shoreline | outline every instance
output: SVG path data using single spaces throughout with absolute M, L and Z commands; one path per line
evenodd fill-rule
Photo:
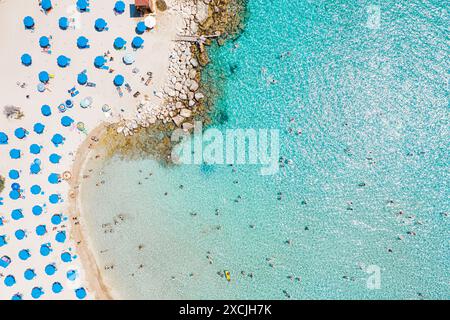
M 111 123 L 103 122 L 90 132 L 79 146 L 75 154 L 71 171 L 73 176 L 68 183 L 70 188 L 68 204 L 68 210 L 71 227 L 71 237 L 76 244 L 76 248 L 85 274 L 85 281 L 89 290 L 96 299 L 104 300 L 121 299 L 120 295 L 114 292 L 114 288 L 109 287 L 104 280 L 102 271 L 97 261 L 91 239 L 84 225 L 84 213 L 81 203 L 81 191 L 85 166 L 89 161 L 94 150 L 102 155 L 102 161 L 106 160 L 114 154 L 118 154 L 124 157 L 135 156 L 137 151 L 142 152 L 139 156 L 152 156 L 169 164 L 171 145 L 165 138 L 160 141 L 150 138 L 149 132 L 168 134 L 178 127 L 190 132 L 194 126 L 187 121 L 199 115 L 206 123 L 210 122 L 208 111 L 204 104 L 203 94 L 199 92 L 195 93 L 200 85 L 204 85 L 201 81 L 201 73 L 210 62 L 205 47 L 211 45 L 211 39 L 207 38 L 204 43 L 202 38 L 199 42 L 189 45 L 177 43 L 173 50 L 181 49 L 185 53 L 188 47 L 192 56 L 191 63 L 192 67 L 185 72 L 181 72 L 181 80 L 173 81 L 174 73 L 173 69 L 177 62 L 172 60 L 167 71 L 169 80 L 174 86 L 181 81 L 192 81 L 195 88 L 194 92 L 189 92 L 195 100 L 195 104 L 174 95 L 166 85 L 164 92 L 164 104 L 152 109 L 148 108 L 149 104 L 142 102 L 138 105 L 136 117 L 128 120 L 122 119 L 118 122 Z M 204 2 L 208 10 L 208 16 L 201 22 L 191 16 L 183 21 L 192 30 L 198 30 L 204 33 L 215 34 L 219 29 L 226 34 L 217 39 L 219 46 L 223 44 L 226 38 L 230 36 L 225 28 L 228 22 L 229 13 L 219 14 L 212 8 L 219 3 L 225 6 L 238 0 L 220 2 L 219 0 L 209 0 Z M 145 150 L 138 150 L 143 144 L 134 144 L 141 139 L 152 141 Z M 186 5 L 193 8 L 197 6 L 198 2 L 190 0 Z M 214 25 L 207 21 L 214 18 L 222 21 Z M 173 104 L 175 108 L 167 107 L 167 104 Z M 214 99 L 214 97 L 208 97 L 204 100 Z M 145 101 L 149 100 L 145 94 Z M 178 113 L 172 114 L 175 109 Z M 183 79 L 183 74 L 188 76 Z M 234 27 L 230 27 L 232 31 Z
M 103 280 L 103 276 L 96 259 L 89 235 L 83 226 L 83 219 L 80 193 L 81 195 L 82 176 L 84 172 L 85 166 L 89 160 L 93 151 L 92 147 L 94 142 L 92 139 L 106 133 L 107 124 L 102 122 L 98 127 L 91 131 L 83 142 L 78 148 L 76 152 L 72 169 L 72 178 L 68 183 L 70 188 L 68 204 L 68 209 L 71 227 L 71 238 L 75 241 L 78 254 L 83 268 L 88 289 L 94 295 L 95 299 L 106 300 L 113 300 L 112 289 L 107 286 Z

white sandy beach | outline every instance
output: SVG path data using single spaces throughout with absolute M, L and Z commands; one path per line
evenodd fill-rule
M 89 240 L 83 232 L 83 222 L 82 213 L 78 225 L 72 218 L 80 215 L 76 205 L 77 198 L 69 195 L 74 188 L 76 196 L 80 172 L 93 135 L 98 135 L 102 129 L 102 123 L 114 123 L 123 118 L 133 118 L 138 102 L 146 95 L 150 106 L 162 105 L 161 93 L 164 85 L 168 80 L 170 55 L 185 18 L 179 11 L 175 0 L 166 1 L 169 7 L 168 11 L 156 13 L 157 27 L 141 35 L 145 42 L 143 48 L 133 51 L 131 44 L 139 18 L 130 18 L 128 6 L 132 1 L 126 0 L 127 8 L 124 14 L 115 16 L 113 9 L 115 1 L 109 0 L 90 1 L 90 13 L 76 12 L 75 1 L 52 1 L 53 9 L 47 15 L 39 10 L 38 0 L 1 0 L 0 5 L 0 40 L 3 49 L 0 61 L 0 86 L 2 90 L 0 107 L 11 105 L 20 107 L 25 115 L 22 119 L 8 119 L 0 114 L 0 130 L 9 136 L 8 145 L 0 145 L 0 174 L 6 177 L 6 187 L 2 194 L 4 204 L 0 206 L 0 214 L 3 218 L 4 225 L 0 227 L 0 235 L 6 235 L 7 245 L 1 247 L 0 256 L 9 256 L 12 261 L 7 269 L 0 269 L 0 299 L 9 299 L 17 293 L 24 299 L 31 299 L 32 288 L 42 288 L 43 294 L 39 299 L 76 299 L 75 289 L 86 288 L 87 298 L 117 298 L 101 280 L 101 273 L 95 262 L 95 255 L 89 248 Z M 12 201 L 8 196 L 12 180 L 7 177 L 10 169 L 18 169 L 21 174 L 19 181 L 25 198 Z M 131 94 L 123 88 L 124 95 L 120 98 L 113 83 L 114 75 L 121 73 L 132 88 Z M 109 51 L 114 59 L 106 64 L 115 72 L 98 69 L 93 66 L 94 58 Z M 38 74 L 42 69 L 55 76 L 49 80 L 48 91 L 41 93 L 37 92 Z M 75 86 L 80 93 L 72 99 L 75 106 L 64 113 L 58 111 L 57 106 L 70 98 L 68 90 Z M 61 174 L 66 171 L 72 172 L 72 181 L 50 184 L 47 180 L 51 173 Z M 95 88 L 77 85 L 77 75 L 86 69 L 89 81 L 96 84 Z M 51 54 L 43 52 L 39 45 L 40 36 L 51 36 Z M 107 21 L 109 30 L 101 32 L 94 31 L 94 20 L 100 17 Z M 68 30 L 58 29 L 58 20 L 62 15 L 74 20 Z M 117 51 L 113 47 L 113 39 L 120 36 L 127 41 L 126 50 Z M 30 165 L 36 157 L 42 160 L 41 173 L 30 175 Z M 36 24 L 35 31 L 25 30 L 22 21 L 28 15 L 34 18 Z M 78 36 L 86 36 L 90 41 L 90 48 L 81 50 L 76 46 Z M 58 67 L 56 60 L 61 53 L 72 60 L 67 68 Z M 30 134 L 22 141 L 14 137 L 14 129 L 24 127 Z M 133 53 L 137 59 L 133 65 L 125 65 L 121 59 L 126 52 Z M 50 141 L 55 132 L 65 136 L 64 144 L 56 147 Z M 61 195 L 63 201 L 55 205 L 47 206 L 48 196 L 55 193 Z M 21 65 L 20 58 L 23 53 L 31 54 L 33 62 L 29 68 Z M 10 218 L 11 210 L 21 208 L 25 217 L 17 222 Z M 45 134 L 38 135 L 33 132 L 33 124 L 39 121 L 45 125 Z M 8 156 L 11 148 L 22 149 L 21 160 L 13 160 Z M 71 127 L 63 127 L 59 121 L 65 114 L 76 121 Z M 18 251 L 28 248 L 32 256 L 26 261 L 18 260 Z M 64 243 L 54 241 L 57 231 L 66 230 L 68 238 Z M 47 257 L 39 254 L 40 246 L 50 242 L 52 251 Z M 51 223 L 51 215 L 61 213 L 66 220 L 56 226 Z M 3 277 L 12 274 L 17 282 L 9 288 L 3 284 Z M 40 185 L 45 195 L 30 195 L 30 187 L 34 184 Z M 29 147 L 33 142 L 43 147 L 40 155 L 30 154 Z M 57 272 L 50 277 L 44 273 L 45 266 L 52 263 L 56 266 Z M 84 109 L 80 107 L 80 100 L 92 96 L 93 102 L 91 107 Z M 18 228 L 26 230 L 27 238 L 18 241 L 13 234 Z M 32 207 L 37 204 L 44 206 L 44 214 L 37 216 L 31 213 Z M 52 108 L 52 116 L 44 117 L 41 113 L 41 107 L 45 103 Z M 55 165 L 48 162 L 51 153 L 61 154 L 61 162 Z M 29 268 L 34 269 L 36 277 L 30 281 L 24 279 L 23 274 Z M 60 254 L 69 251 L 73 258 L 71 263 L 61 262 Z M 44 236 L 37 236 L 35 230 L 37 225 L 45 225 L 48 231 Z M 52 290 L 53 282 L 60 282 L 65 289 L 56 295 Z M 75 270 L 79 276 L 74 282 L 67 279 L 68 270 Z M 147 72 L 152 72 L 153 78 L 149 86 L 145 85 L 141 78 L 147 79 Z M 83 133 L 75 127 L 78 122 L 83 122 L 86 129 Z M 103 104 L 111 106 L 111 112 L 107 114 L 102 111 Z M 132 96 L 137 91 L 142 93 L 137 99 Z M 132 72 L 133 67 L 140 70 L 136 73 Z M 17 84 L 26 83 L 24 88 Z

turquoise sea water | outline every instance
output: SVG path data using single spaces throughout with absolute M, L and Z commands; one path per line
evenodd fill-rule
M 280 130 L 281 156 L 288 160 L 276 175 L 261 176 L 257 166 L 187 165 L 165 168 L 150 159 L 130 162 L 114 159 L 95 172 L 83 188 L 83 196 L 88 222 L 101 267 L 113 264 L 114 269 L 105 271 L 106 281 L 124 297 L 130 298 L 285 299 L 338 298 L 361 299 L 445 299 L 450 297 L 449 192 L 449 91 L 448 3 L 444 1 L 401 0 L 391 1 L 327 1 L 249 0 L 249 15 L 245 32 L 234 42 L 210 49 L 213 62 L 203 80 L 221 82 L 225 91 L 216 107 L 220 120 L 213 125 L 220 130 L 232 128 L 272 128 Z M 380 268 L 380 289 L 367 288 L 368 269 Z M 231 282 L 220 275 L 225 269 L 231 272 Z

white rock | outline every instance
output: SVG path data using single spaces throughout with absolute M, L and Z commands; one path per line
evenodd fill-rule
M 174 97 L 175 96 L 175 92 L 172 88 L 166 87 L 164 89 L 165 93 L 169 95 L 170 97 Z
M 199 85 L 196 81 L 192 80 L 189 88 L 192 91 L 197 91 L 199 87 Z
M 182 128 L 187 131 L 188 130 L 192 129 L 194 127 L 193 124 L 186 122 L 182 124 Z
M 175 124 L 175 125 L 179 127 L 182 123 L 184 120 L 184 118 L 182 116 L 178 115 L 176 115 L 176 116 L 172 118 L 172 119 Z
M 175 85 L 175 90 L 177 91 L 181 91 L 183 88 L 182 84 L 179 82 L 178 81 Z
M 191 116 L 192 115 L 192 111 L 188 109 L 184 108 L 185 109 L 181 109 L 180 114 L 182 117 L 187 118 Z
M 148 118 L 148 122 L 152 124 L 154 124 L 156 122 L 157 118 L 155 116 L 151 116 Z
M 193 58 L 193 59 L 190 60 L 191 65 L 195 68 L 198 67 L 198 61 L 197 60 Z
M 189 78 L 191 79 L 195 79 L 197 73 L 196 70 L 192 69 L 189 71 Z
M 202 100 L 204 97 L 205 96 L 201 93 L 195 93 L 195 99 L 198 101 Z

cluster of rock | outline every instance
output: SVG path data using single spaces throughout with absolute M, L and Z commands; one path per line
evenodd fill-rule
M 191 47 L 195 42 L 195 35 L 198 30 L 198 24 L 205 20 L 208 16 L 208 5 L 210 0 L 202 1 L 179 1 L 177 10 L 184 17 L 180 32 L 180 41 L 174 41 L 173 48 L 170 54 L 169 71 L 169 75 L 168 80 L 161 93 L 161 97 L 164 101 L 164 104 L 157 106 L 152 106 L 147 99 L 141 100 L 137 108 L 136 116 L 130 120 L 125 120 L 117 128 L 117 133 L 122 133 L 126 136 L 131 135 L 139 126 L 143 127 L 147 127 L 159 121 L 165 124 L 172 122 L 176 127 L 181 128 L 187 131 L 193 128 L 192 119 L 194 107 L 200 103 L 205 97 L 200 90 L 199 79 L 200 81 L 200 64 L 192 52 Z
M 117 126 L 117 132 L 125 135 L 126 136 L 133 135 L 134 131 L 140 127 L 146 128 L 153 124 L 155 124 L 158 120 L 165 124 L 172 120 L 177 127 L 181 127 L 185 130 L 189 130 L 193 128 L 192 124 L 184 121 L 192 116 L 192 109 L 186 108 L 182 102 L 178 101 L 173 104 L 168 105 L 152 106 L 148 100 L 149 99 L 142 99 L 137 107 L 137 112 L 134 119 L 124 120 Z

